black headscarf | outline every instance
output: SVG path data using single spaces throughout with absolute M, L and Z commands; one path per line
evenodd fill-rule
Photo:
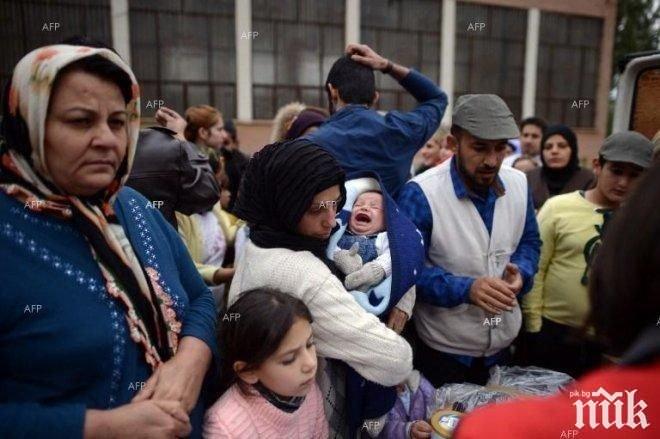
M 296 251 L 309 251 L 328 264 L 325 254 L 327 241 L 300 235 L 297 231 L 297 226 L 316 194 L 335 185 L 339 185 L 342 199 L 337 207 L 338 212 L 344 205 L 346 194 L 344 186 L 345 173 L 336 160 L 328 153 L 307 139 L 297 139 L 291 141 L 274 143 L 266 146 L 258 152 L 250 159 L 242 179 L 234 211 L 237 216 L 247 221 L 250 227 L 250 240 L 261 248 L 286 248 Z
M 580 168 L 578 157 L 578 152 L 577 139 L 575 133 L 569 127 L 559 124 L 550 126 L 545 131 L 541 143 L 542 148 L 541 157 L 543 165 L 541 172 L 544 180 L 547 184 L 550 196 L 559 195 L 567 183 L 571 178 Z M 571 156 L 568 163 L 564 168 L 558 169 L 549 168 L 545 160 L 543 153 L 543 147 L 548 138 L 557 134 L 562 136 L 570 146 L 571 150 Z

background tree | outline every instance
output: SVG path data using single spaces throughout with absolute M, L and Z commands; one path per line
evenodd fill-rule
M 660 0 L 619 0 L 617 7 L 617 24 L 615 37 L 614 56 L 613 68 L 616 73 L 618 69 L 617 64 L 622 57 L 627 54 L 636 52 L 659 49 L 660 47 Z

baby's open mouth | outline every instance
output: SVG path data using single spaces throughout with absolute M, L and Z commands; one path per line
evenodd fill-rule
M 355 221 L 369 223 L 371 222 L 371 219 L 369 215 L 365 213 L 358 213 L 355 218 L 357 220 Z

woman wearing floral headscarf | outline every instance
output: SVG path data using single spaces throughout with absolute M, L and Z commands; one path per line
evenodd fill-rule
M 26 55 L 15 68 L 11 84 L 3 99 L 2 135 L 6 141 L 0 151 L 0 260 L 0 437 L 180 437 L 200 435 L 201 416 L 200 389 L 212 359 L 215 318 L 214 301 L 176 233 L 142 195 L 122 185 L 131 168 L 139 126 L 139 89 L 131 69 L 111 50 L 77 46 L 59 45 L 40 48 Z

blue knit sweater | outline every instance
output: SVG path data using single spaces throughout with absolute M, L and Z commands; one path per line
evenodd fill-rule
M 30 211 L 14 199 L 0 192 L 0 438 L 82 438 L 86 409 L 109 409 L 128 403 L 150 376 L 150 370 L 140 349 L 130 338 L 121 305 L 109 298 L 103 286 L 103 278 L 84 237 L 68 222 Z M 216 318 L 213 296 L 203 282 L 178 235 L 157 210 L 148 207 L 146 198 L 130 188 L 123 188 L 114 204 L 117 216 L 143 265 L 155 268 L 160 274 L 162 288 L 172 296 L 176 313 L 183 324 L 181 336 L 193 336 L 208 344 L 218 359 L 214 338 Z M 201 437 L 201 425 L 204 407 L 199 402 L 190 417 L 194 431 L 191 437 Z

